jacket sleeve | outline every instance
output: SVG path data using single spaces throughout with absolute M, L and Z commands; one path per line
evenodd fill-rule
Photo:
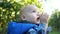
M 44 34 L 44 30 L 42 29 L 38 31 L 34 30 L 36 29 L 31 28 L 31 30 L 30 28 L 26 34 Z
M 37 31 L 32 28 L 30 29 L 25 33 L 28 34 L 37 34 Z

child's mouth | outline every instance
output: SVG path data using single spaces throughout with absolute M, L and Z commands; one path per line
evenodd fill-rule
M 38 16 L 37 21 L 40 21 L 40 17 L 39 18 Z

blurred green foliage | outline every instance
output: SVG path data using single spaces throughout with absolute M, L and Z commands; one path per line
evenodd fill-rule
M 7 30 L 7 28 L 8 22 L 13 21 L 20 21 L 17 19 L 20 13 L 20 9 L 24 6 L 28 5 L 29 4 L 34 4 L 38 7 L 40 11 L 44 11 L 42 9 L 42 5 L 39 1 L 38 3 L 38 0 L 19 0 L 21 1 L 15 0 L 0 0 L 0 34 L 6 34 Z
M 52 30 L 56 30 L 59 31 L 60 29 L 60 12 L 57 8 L 54 13 L 52 15 L 49 21 L 49 25 L 52 26 Z

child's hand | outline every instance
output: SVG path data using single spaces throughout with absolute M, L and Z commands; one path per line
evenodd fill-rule
M 49 15 L 47 13 L 43 13 L 40 15 L 40 19 L 41 23 L 47 23 L 48 21 L 48 19 Z

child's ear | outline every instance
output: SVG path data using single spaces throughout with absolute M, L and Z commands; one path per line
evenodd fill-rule
M 21 18 L 22 20 L 26 20 L 25 15 L 22 15 Z

